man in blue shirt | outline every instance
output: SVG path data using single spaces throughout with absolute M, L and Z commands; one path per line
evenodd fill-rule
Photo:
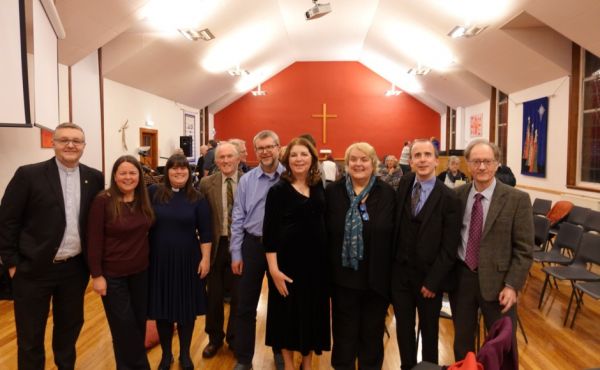
M 265 203 L 267 194 L 271 186 L 277 183 L 284 168 L 279 162 L 279 139 L 275 131 L 265 130 L 258 133 L 253 140 L 254 148 L 260 165 L 240 178 L 235 197 L 232 218 L 230 247 L 232 262 L 231 266 L 233 273 L 240 276 L 237 289 L 238 299 L 238 309 L 236 319 L 234 350 L 237 360 L 234 370 L 247 370 L 252 369 L 252 360 L 254 353 L 257 307 L 264 277 L 267 267 L 266 257 L 262 243 L 262 233 Z M 278 368 L 283 365 L 278 352 L 275 362 Z
M 402 177 L 397 193 L 398 199 L 395 240 L 395 255 L 392 272 L 392 301 L 396 318 L 396 326 L 402 369 L 411 369 L 417 364 L 417 343 L 415 339 L 415 309 L 419 315 L 419 325 L 422 335 L 422 360 L 434 363 L 438 363 L 438 324 L 443 292 L 449 288 L 446 283 L 455 262 L 460 233 L 460 203 L 456 194 L 435 177 L 435 169 L 438 164 L 438 153 L 431 140 L 415 140 L 410 149 L 410 163 L 414 171 Z

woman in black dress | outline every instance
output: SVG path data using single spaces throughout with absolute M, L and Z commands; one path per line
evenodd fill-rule
M 210 268 L 211 235 L 210 226 L 210 213 L 208 203 L 192 185 L 189 166 L 186 156 L 179 154 L 174 154 L 168 159 L 162 184 L 150 186 L 152 205 L 157 219 L 150 233 L 149 302 L 148 317 L 156 320 L 163 355 L 158 369 L 169 369 L 173 360 L 171 345 L 173 333 L 173 324 L 177 323 L 180 346 L 179 360 L 182 368 L 188 370 L 194 368 L 190 355 L 190 345 L 196 316 L 205 314 L 206 308 L 205 284 L 204 279 Z
M 305 138 L 295 138 L 288 145 L 281 162 L 287 169 L 281 176 L 282 180 L 269 190 L 266 201 L 263 228 L 263 240 L 269 268 L 269 295 L 268 299 L 266 344 L 282 350 L 286 370 L 293 369 L 293 351 L 302 353 L 302 369 L 308 370 L 312 369 L 312 352 L 318 354 L 330 348 L 330 331 L 326 245 L 324 217 L 325 198 L 318 165 L 318 160 L 315 148 Z
M 385 317 L 389 301 L 392 259 L 392 240 L 395 203 L 395 192 L 391 186 L 375 177 L 378 161 L 374 148 L 366 142 L 350 144 L 345 154 L 347 173 L 345 177 L 329 185 L 326 190 L 326 221 L 329 245 L 330 268 L 332 272 L 332 321 L 333 333 L 332 368 L 354 370 L 357 358 L 360 369 L 381 369 L 383 361 L 383 338 Z

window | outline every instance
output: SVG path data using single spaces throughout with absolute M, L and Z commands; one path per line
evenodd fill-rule
M 508 95 L 500 91 L 499 91 L 497 104 L 498 120 L 497 130 L 496 143 L 500 149 L 501 153 L 501 163 L 506 166 L 507 146 L 508 120 Z
M 600 183 L 600 58 L 586 50 L 583 60 L 583 73 L 581 114 L 579 151 L 580 155 L 579 165 L 580 181 L 591 183 Z

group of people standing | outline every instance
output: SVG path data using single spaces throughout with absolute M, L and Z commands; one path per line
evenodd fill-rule
M 347 147 L 344 158 L 346 175 L 324 187 L 316 149 L 310 141 L 301 137 L 292 139 L 280 161 L 280 141 L 275 131 L 261 130 L 252 141 L 259 165 L 245 173 L 240 168 L 240 143 L 222 142 L 213 149 L 216 172 L 201 179 L 199 192 L 193 187 L 189 165 L 184 155 L 176 154 L 168 158 L 163 182 L 145 189 L 140 163 L 132 156 L 121 156 L 113 166 L 109 189 L 103 190 L 102 173 L 78 163 L 86 143 L 82 128 L 68 122 L 57 127 L 53 137 L 55 157 L 46 162 L 20 167 L 9 184 L 0 207 L 0 254 L 13 279 L 19 369 L 44 369 L 44 327 L 52 299 L 54 320 L 53 348 L 58 369 L 74 369 L 75 344 L 83 323 L 83 295 L 91 272 L 93 290 L 101 295 L 112 336 L 117 369 L 150 369 L 143 344 L 147 317 L 156 320 L 162 352 L 159 369 L 169 369 L 174 360 L 171 344 L 175 324 L 180 342 L 179 362 L 183 369 L 194 369 L 189 350 L 196 316 L 205 314 L 209 340 L 202 357 L 213 357 L 226 341 L 237 359 L 235 370 L 251 370 L 255 344 L 257 307 L 265 273 L 269 287 L 265 344 L 273 348 L 277 368 L 293 369 L 293 352 L 301 353 L 303 370 L 312 369 L 312 355 L 332 349 L 331 366 L 338 369 L 382 369 L 385 319 L 390 302 L 394 308 L 402 369 L 410 369 L 417 363 L 416 311 L 423 340 L 422 360 L 438 363 L 438 318 L 444 292 L 449 292 L 455 326 L 454 350 L 457 361 L 473 350 L 478 308 L 482 311 L 488 329 L 501 315 L 509 315 L 515 324 L 517 293 L 522 287 L 531 263 L 533 228 L 531 206 L 528 195 L 494 180 L 499 158 L 498 147 L 482 139 L 471 142 L 464 152 L 474 181 L 453 191 L 434 175 L 439 153 L 431 140 L 415 140 L 408 149 L 411 172 L 401 177 L 396 190 L 377 176 L 378 160 L 374 147 L 361 141 Z M 234 276 L 228 329 L 223 331 L 224 283 L 229 267 Z

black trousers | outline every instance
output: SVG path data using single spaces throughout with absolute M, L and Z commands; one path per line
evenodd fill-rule
M 235 291 L 237 284 L 237 276 L 231 277 L 232 273 L 230 268 L 231 260 L 229 249 L 229 239 L 226 237 L 221 237 L 214 261 L 207 279 L 207 289 L 208 305 L 206 317 L 205 331 L 209 336 L 209 342 L 216 345 L 220 345 L 224 338 L 231 347 L 233 344 L 235 319 L 237 308 L 237 295 Z M 225 284 L 229 277 L 231 280 L 231 298 L 228 323 L 225 335 L 223 330 L 224 322 L 224 304 Z
M 438 294 L 433 298 L 424 298 L 420 291 L 423 284 L 422 279 L 413 278 L 418 274 L 407 265 L 394 263 L 392 275 L 392 300 L 396 321 L 396 331 L 401 360 L 401 368 L 405 370 L 412 369 L 417 363 L 417 346 L 415 329 L 416 321 L 416 310 L 418 312 L 422 341 L 422 360 L 438 364 L 438 346 L 439 316 L 442 303 L 442 294 Z
M 52 265 L 48 271 L 41 276 L 33 277 L 19 273 L 18 268 L 13 278 L 13 289 L 15 320 L 17 332 L 18 356 L 18 366 L 20 370 L 40 370 L 45 368 L 45 358 L 44 337 L 50 306 L 52 300 L 53 326 L 52 346 L 55 364 L 59 370 L 74 369 L 76 357 L 75 345 L 84 322 L 83 307 L 83 300 L 85 289 L 89 280 L 89 274 L 81 255 L 64 262 Z
M 116 365 L 117 370 L 150 369 L 144 344 L 145 338 L 147 303 L 148 277 L 147 270 L 139 273 L 122 277 L 105 277 L 107 284 L 107 294 L 102 299 L 113 342 Z
M 464 359 L 467 353 L 471 351 L 475 352 L 475 334 L 478 326 L 478 308 L 483 315 L 486 328 L 489 330 L 495 321 L 505 315 L 511 318 L 513 326 L 513 335 L 516 335 L 516 304 L 505 314 L 501 314 L 502 307 L 497 300 L 493 301 L 488 301 L 484 300 L 481 294 L 478 273 L 471 271 L 463 262 L 458 262 L 456 267 L 457 277 L 457 284 L 455 290 L 449 295 L 455 331 L 454 348 L 454 353 L 456 361 Z
M 332 321 L 333 343 L 331 362 L 333 368 L 337 370 L 354 370 L 357 358 L 360 369 L 371 370 L 381 370 L 384 356 L 383 339 L 386 313 L 389 303 L 387 299 L 370 290 L 360 290 L 334 285 L 332 295 Z

